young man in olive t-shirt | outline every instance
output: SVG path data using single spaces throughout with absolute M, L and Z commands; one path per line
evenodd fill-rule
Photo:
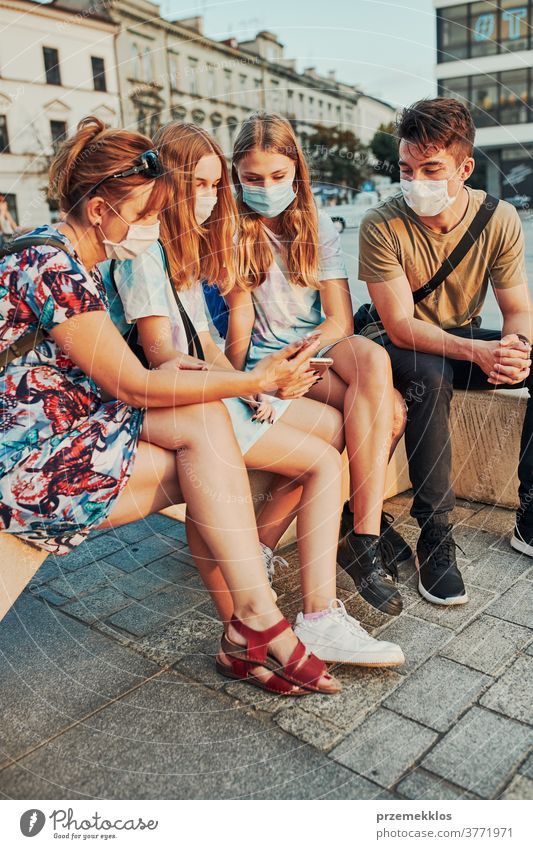
M 454 387 L 480 389 L 529 387 L 530 395 L 524 423 L 518 468 L 520 505 L 511 546 L 533 557 L 533 402 L 531 398 L 530 354 L 533 329 L 533 314 L 524 266 L 524 240 L 520 219 L 512 205 L 500 200 L 488 224 L 462 261 L 435 291 L 415 305 L 412 293 L 430 280 L 470 226 L 487 193 L 464 186 L 474 169 L 473 148 L 475 130 L 469 110 L 455 99 L 435 98 L 420 101 L 403 111 L 398 122 L 401 192 L 366 213 L 360 228 L 359 276 L 366 283 L 385 330 L 377 339 L 390 354 L 395 384 L 405 396 L 408 409 L 406 444 L 414 496 L 411 512 L 421 528 L 417 549 L 419 564 L 419 592 L 430 602 L 444 605 L 461 604 L 468 600 L 457 564 L 449 514 L 455 503 L 451 486 L 450 403 Z M 481 328 L 478 320 L 490 278 L 503 319 L 503 332 Z

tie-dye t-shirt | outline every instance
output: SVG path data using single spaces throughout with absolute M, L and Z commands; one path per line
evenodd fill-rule
M 275 234 L 265 226 L 265 231 L 270 241 L 274 256 L 274 261 L 263 283 L 253 291 L 255 318 L 246 364 L 247 369 L 252 368 L 260 359 L 309 333 L 324 320 L 319 290 L 294 285 L 290 283 L 281 245 Z M 327 212 L 318 209 L 319 273 L 319 281 L 348 277 L 339 234 Z

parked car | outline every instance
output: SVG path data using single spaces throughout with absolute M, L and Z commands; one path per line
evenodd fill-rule
M 379 201 L 379 197 L 376 191 L 360 192 L 356 197 L 354 203 L 325 207 L 336 227 L 338 232 L 342 232 L 347 228 L 354 228 L 358 227 L 365 212 L 371 207 L 376 205 Z

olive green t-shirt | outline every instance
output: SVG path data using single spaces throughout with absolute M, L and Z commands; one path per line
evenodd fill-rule
M 468 204 L 466 212 L 460 223 L 448 233 L 435 232 L 426 227 L 406 203 L 402 194 L 398 193 L 367 212 L 361 221 L 359 241 L 359 279 L 367 283 L 389 281 L 405 274 L 413 291 L 427 283 L 456 246 L 472 221 L 486 195 L 484 191 L 465 187 L 468 193 Z M 511 288 L 526 282 L 524 240 L 521 222 L 516 210 L 511 204 L 500 200 L 497 209 L 476 242 L 457 267 L 437 289 L 415 306 L 414 317 L 436 324 L 445 329 L 463 326 L 481 311 L 488 285 L 487 269 L 493 286 L 497 289 Z

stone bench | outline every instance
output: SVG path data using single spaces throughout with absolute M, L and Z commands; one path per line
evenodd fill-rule
M 527 391 L 496 390 L 492 392 L 455 392 L 452 403 L 451 424 L 453 451 L 453 480 L 456 494 L 467 500 L 516 509 L 518 480 L 516 472 L 521 430 L 527 399 Z M 0 533 L 0 562 L 13 564 L 14 568 L 0 578 L 0 619 L 46 558 L 46 553 L 32 547 L 10 534 Z M 410 488 L 407 460 L 402 439 L 389 466 L 385 498 L 389 498 Z M 271 477 L 270 473 L 251 471 L 250 476 L 254 504 L 257 510 L 267 496 Z M 179 521 L 185 521 L 185 504 L 167 507 L 161 512 Z M 295 521 L 279 543 L 281 547 L 295 540 Z M 348 471 L 345 453 L 343 475 L 343 498 L 348 498 Z

